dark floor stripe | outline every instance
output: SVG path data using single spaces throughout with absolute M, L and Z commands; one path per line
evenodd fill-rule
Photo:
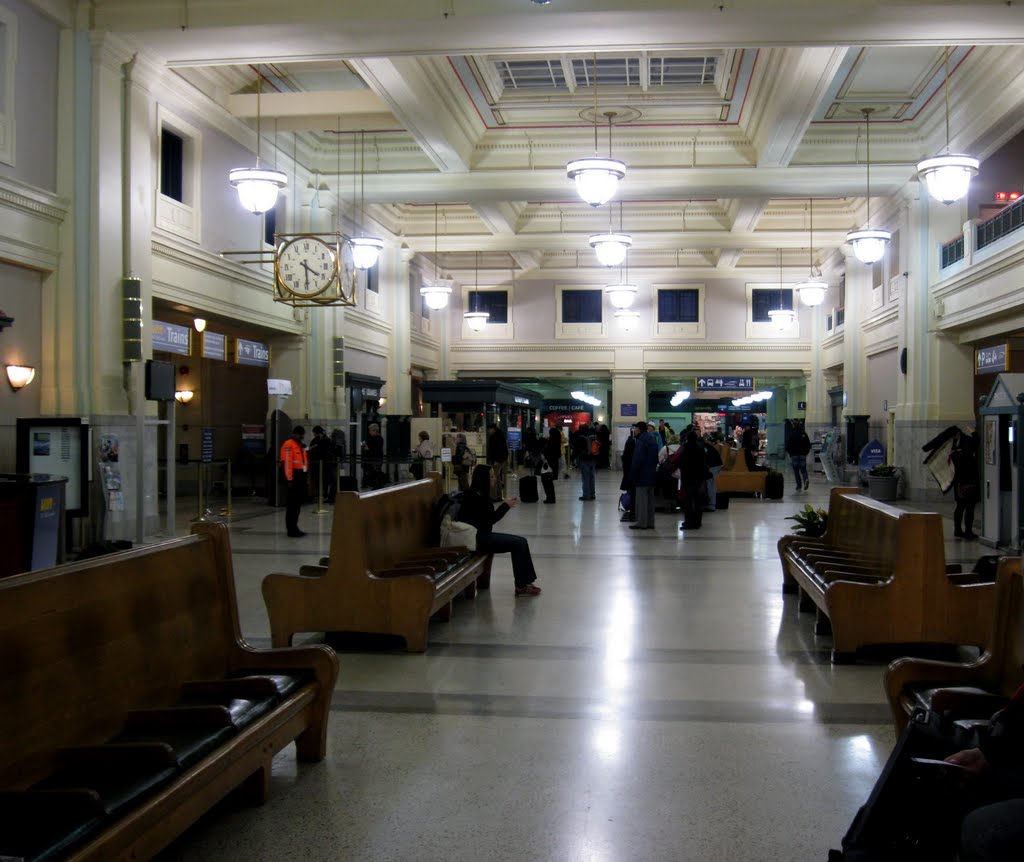
M 709 700 L 644 700 L 610 711 L 607 701 L 599 698 L 582 698 L 479 694 L 437 694 L 413 692 L 351 691 L 342 689 L 335 692 L 331 708 L 332 712 L 467 716 L 579 720 L 617 718 L 647 721 L 759 724 L 827 724 L 879 725 L 891 723 L 891 715 L 886 705 L 862 703 L 819 703 L 809 710 L 781 705 Z

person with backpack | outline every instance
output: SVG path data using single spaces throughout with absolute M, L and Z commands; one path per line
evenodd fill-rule
M 629 529 L 644 530 L 654 528 L 655 501 L 654 494 L 660 445 L 660 438 L 653 430 L 649 430 L 646 422 L 641 421 L 636 423 L 635 445 L 630 470 L 630 476 L 634 484 L 634 489 L 637 522 L 630 525 Z
M 790 458 L 796 484 L 795 490 L 805 490 L 809 488 L 809 480 L 807 466 L 807 457 L 811 451 L 811 442 L 802 425 L 799 421 L 795 421 L 786 443 L 785 450 Z
M 457 520 L 471 525 L 476 528 L 476 552 L 487 554 L 510 552 L 514 578 L 516 597 L 536 597 L 542 590 L 534 583 L 537 579 L 527 538 L 521 536 L 493 532 L 493 527 L 508 511 L 519 504 L 518 498 L 504 498 L 496 508 L 491 500 L 497 486 L 497 478 L 493 469 L 486 465 L 477 465 L 473 471 L 469 489 L 462 497 Z
M 596 499 L 595 480 L 596 460 L 599 453 L 599 443 L 593 428 L 585 422 L 579 429 L 575 437 L 575 453 L 582 480 L 582 495 L 578 498 L 582 501 L 591 501 Z
M 452 458 L 452 468 L 460 491 L 465 492 L 469 487 L 469 477 L 476 464 L 476 456 L 469 447 L 465 434 L 459 432 L 456 436 L 456 444 Z

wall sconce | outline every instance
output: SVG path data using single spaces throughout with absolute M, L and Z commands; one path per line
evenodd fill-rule
M 12 365 L 6 365 L 6 371 L 10 386 L 16 392 L 28 385 L 34 379 L 35 373 L 35 368 L 30 366 Z
M 186 404 L 190 402 L 194 396 L 194 392 L 191 390 L 175 390 L 175 400 L 182 404 Z
M 194 320 L 194 327 L 198 333 L 202 333 L 206 330 L 207 322 L 205 319 L 196 317 Z

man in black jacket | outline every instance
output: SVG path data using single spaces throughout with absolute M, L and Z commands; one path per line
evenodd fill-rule
M 790 458 L 796 482 L 795 486 L 796 490 L 809 489 L 809 479 L 807 467 L 807 457 L 811 450 L 811 442 L 800 421 L 794 421 L 792 430 L 786 443 L 786 451 Z

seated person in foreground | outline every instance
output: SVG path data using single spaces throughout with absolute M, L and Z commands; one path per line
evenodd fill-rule
M 510 552 L 515 584 L 515 597 L 528 597 L 540 595 L 541 589 L 535 584 L 536 576 L 527 539 L 521 536 L 493 532 L 493 525 L 503 517 L 510 509 L 518 504 L 518 498 L 507 498 L 495 507 L 490 498 L 496 487 L 496 476 L 491 467 L 486 465 L 477 465 L 473 471 L 469 489 L 463 496 L 458 517 L 459 521 L 469 524 L 477 528 L 476 551 L 483 554 L 492 554 Z

